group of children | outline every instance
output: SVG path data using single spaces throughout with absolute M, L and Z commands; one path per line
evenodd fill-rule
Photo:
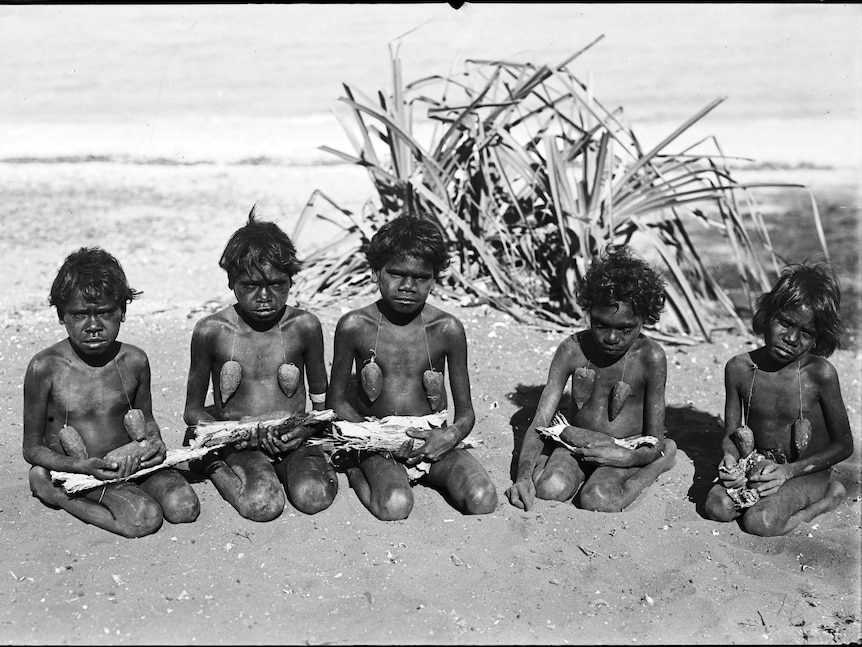
M 341 470 L 363 505 L 379 520 L 407 519 L 413 505 L 412 484 L 419 482 L 435 488 L 463 514 L 488 514 L 498 507 L 497 489 L 488 472 L 462 443 L 474 427 L 466 334 L 460 319 L 426 302 L 437 280 L 450 263 L 445 238 L 432 220 L 408 212 L 382 225 L 364 249 L 380 293 L 377 301 L 342 315 L 335 330 L 331 373 L 326 373 L 322 324 L 314 314 L 287 304 L 300 265 L 293 242 L 275 223 L 258 221 L 253 214 L 231 237 L 219 261 L 237 302 L 198 321 L 192 334 L 184 418 L 190 433 L 200 421 L 265 419 L 305 412 L 308 400 L 315 410 L 330 409 L 343 421 L 446 414 L 451 421 L 437 427 L 409 431 L 410 439 L 394 452 L 345 450 L 328 456 L 319 445 L 305 442 L 316 430 L 305 426 L 227 446 L 191 463 L 245 519 L 268 522 L 282 514 L 286 501 L 305 514 L 315 514 L 333 504 Z M 181 471 L 168 467 L 72 496 L 52 482 L 51 471 L 78 472 L 109 482 L 163 462 L 166 449 L 152 411 L 150 367 L 144 350 L 117 340 L 128 303 L 137 298 L 116 258 L 100 248 L 82 248 L 67 257 L 52 286 L 49 298 L 69 336 L 32 357 L 24 381 L 24 457 L 31 466 L 29 481 L 33 496 L 86 522 L 130 538 L 154 533 L 163 522 L 192 523 L 200 512 L 198 497 Z M 659 344 L 642 333 L 643 326 L 656 323 L 665 305 L 665 285 L 659 273 L 624 246 L 607 249 L 592 265 L 578 286 L 578 303 L 588 315 L 588 327 L 564 339 L 552 359 L 547 381 L 520 450 L 515 481 L 505 492 L 512 506 L 532 510 L 537 499 L 572 502 L 587 510 L 622 511 L 675 462 L 676 444 L 665 436 L 666 355 Z M 838 281 L 825 263 L 787 266 L 773 289 L 758 300 L 753 326 L 765 344 L 727 362 L 724 454 L 705 506 L 707 516 L 723 522 L 739 518 L 743 529 L 757 535 L 783 534 L 840 504 L 845 492 L 830 467 L 852 455 L 853 441 L 836 371 L 826 358 L 837 348 L 843 331 Z M 142 413 L 140 452 L 122 451 L 134 438 L 124 421 L 135 408 Z M 572 396 L 567 418 L 557 412 L 568 383 Z M 66 440 L 74 429 L 83 446 L 72 450 Z M 443 379 L 448 371 L 451 413 Z

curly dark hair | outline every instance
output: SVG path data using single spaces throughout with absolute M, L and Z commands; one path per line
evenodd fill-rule
M 815 262 L 807 259 L 800 263 L 790 264 L 784 267 L 779 278 L 770 291 L 758 297 L 753 318 L 753 329 L 756 334 L 762 335 L 771 319 L 783 311 L 804 306 L 810 307 L 813 313 L 816 329 L 815 343 L 811 350 L 811 354 L 828 357 L 840 346 L 842 338 L 846 331 L 846 326 L 840 310 L 840 285 L 839 280 L 832 266 L 825 262 Z
M 408 211 L 385 224 L 375 233 L 371 240 L 364 248 L 365 255 L 372 270 L 380 271 L 387 262 L 396 257 L 412 257 L 430 262 L 436 279 L 449 265 L 450 260 L 445 239 L 439 227 L 430 220 Z
M 234 288 L 235 281 L 240 274 L 254 270 L 261 272 L 267 264 L 285 273 L 292 279 L 301 269 L 302 265 L 297 256 L 295 246 L 287 234 L 275 223 L 255 220 L 255 207 L 252 207 L 246 224 L 234 232 L 226 245 L 219 261 L 219 266 L 227 272 L 230 290 Z
M 594 304 L 609 305 L 620 302 L 630 303 L 634 314 L 643 318 L 644 324 L 655 324 L 664 308 L 666 296 L 664 280 L 659 273 L 644 261 L 636 257 L 627 245 L 620 246 L 608 246 L 600 256 L 592 264 L 577 286 L 577 302 L 587 313 Z
M 66 257 L 51 286 L 49 297 L 49 305 L 56 307 L 59 318 L 65 317 L 66 306 L 79 290 L 85 302 L 95 303 L 104 298 L 110 298 L 118 302 L 124 315 L 127 304 L 138 298 L 143 293 L 130 287 L 124 271 L 118 260 L 112 255 L 100 247 L 82 247 Z

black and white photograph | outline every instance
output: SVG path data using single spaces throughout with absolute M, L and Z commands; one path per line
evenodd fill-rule
M 862 8 L 854 3 L 424 3 L 148 4 L 0 3 L 0 494 L 0 645 L 299 645 L 858 644 L 862 641 Z

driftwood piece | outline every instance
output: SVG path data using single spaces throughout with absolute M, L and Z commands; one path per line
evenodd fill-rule
M 327 426 L 336 416 L 334 411 L 328 409 L 263 420 L 235 421 L 203 421 L 195 427 L 195 438 L 190 447 L 167 450 L 165 460 L 158 465 L 142 469 L 127 477 L 103 481 L 87 474 L 54 471 L 50 472 L 53 481 L 62 485 L 65 491 L 70 494 L 86 491 L 102 485 L 131 480 L 180 463 L 200 458 L 229 444 L 249 439 L 253 433 L 258 434 L 271 430 L 276 433 L 282 433 L 301 425 L 320 427 Z
M 158 465 L 142 469 L 127 477 L 103 481 L 87 474 L 56 471 L 51 471 L 51 476 L 53 481 L 63 486 L 64 490 L 69 494 L 86 491 L 102 485 L 120 482 L 140 477 L 165 468 L 187 461 L 196 459 L 217 448 L 215 447 L 204 447 L 196 449 L 182 448 L 167 450 L 165 460 Z
M 323 436 L 309 439 L 308 444 L 321 445 L 326 450 L 333 451 L 341 449 L 381 452 L 391 452 L 397 450 L 406 441 L 412 438 L 406 433 L 411 430 L 425 430 L 445 426 L 447 418 L 447 409 L 424 416 L 389 416 L 381 419 L 369 418 L 362 422 L 334 421 Z M 459 447 L 475 447 L 480 441 L 467 437 L 460 443 Z
M 566 432 L 566 428 L 571 426 L 563 414 L 557 413 L 552 419 L 550 427 L 536 427 L 536 431 L 542 436 L 550 439 L 573 451 L 579 448 L 564 439 L 573 440 L 583 438 L 584 442 L 589 442 L 588 435 L 597 433 L 575 427 L 576 433 Z M 650 435 L 622 438 L 611 438 L 615 444 L 633 450 L 644 446 L 653 447 L 658 445 L 659 439 Z M 587 433 L 577 433 L 579 431 Z
M 260 420 L 222 421 L 202 421 L 194 429 L 195 438 L 190 446 L 195 447 L 231 444 L 243 441 L 247 441 L 271 431 L 275 434 L 280 434 L 291 430 L 299 426 L 307 426 L 323 428 L 336 418 L 335 412 L 329 408 L 325 410 L 314 410 L 282 417 Z

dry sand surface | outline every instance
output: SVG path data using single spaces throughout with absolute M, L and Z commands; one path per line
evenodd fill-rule
M 676 465 L 622 514 L 589 513 L 568 504 L 539 503 L 533 512 L 518 511 L 505 500 L 516 439 L 529 422 L 560 335 L 522 326 L 496 311 L 436 298 L 437 305 L 461 317 L 468 334 L 479 457 L 497 485 L 500 502 L 494 514 L 462 517 L 436 492 L 418 484 L 413 514 L 404 522 L 380 522 L 364 510 L 342 474 L 332 508 L 310 518 L 289 508 L 274 522 L 259 524 L 242 519 L 206 481 L 193 484 L 203 506 L 197 523 L 179 526 L 165 524 L 157 534 L 139 540 L 125 540 L 45 507 L 28 494 L 26 465 L 21 456 L 22 378 L 31 355 L 64 335 L 45 296 L 64 255 L 82 245 L 99 244 L 118 256 L 142 299 L 131 304 L 120 338 L 147 350 L 152 365 L 155 413 L 169 447 L 179 447 L 190 335 L 203 303 L 231 298 L 217 260 L 228 235 L 242 223 L 252 203 L 263 199 L 271 211 L 293 219 L 315 187 L 356 210 L 369 192 L 363 175 L 347 167 L 280 168 L 260 167 L 1 164 L 0 177 L 5 194 L 0 245 L 4 282 L 0 300 L 0 385 L 4 433 L 0 439 L 0 523 L 2 538 L 0 640 L 3 644 L 280 643 L 300 644 L 795 643 L 844 643 L 860 641 L 860 358 L 856 351 L 840 351 L 831 359 L 839 371 L 856 443 L 855 455 L 836 469 L 848 495 L 838 509 L 780 538 L 758 538 L 702 517 L 699 503 L 716 473 L 722 429 L 724 361 L 754 344 L 750 338 L 724 333 L 711 344 L 666 347 L 669 363 L 667 427 L 680 449 Z M 331 361 L 331 335 L 340 313 L 366 299 L 317 310 L 325 330 L 327 362 Z

